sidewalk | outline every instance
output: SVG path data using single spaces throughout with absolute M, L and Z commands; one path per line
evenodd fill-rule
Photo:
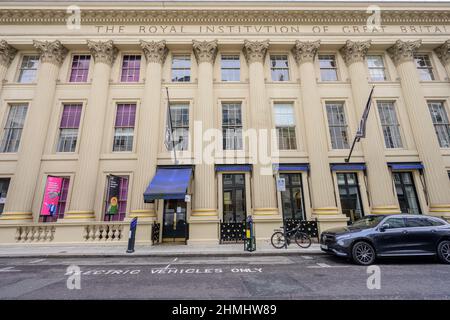
M 245 255 L 260 256 L 297 255 L 305 254 L 306 255 L 323 253 L 320 249 L 319 244 L 313 243 L 308 249 L 303 249 L 294 244 L 289 246 L 288 249 L 276 249 L 269 243 L 258 243 L 255 252 L 245 252 L 243 244 L 200 245 L 167 244 L 149 245 L 136 245 L 134 253 L 126 253 L 127 248 L 126 244 L 117 245 L 105 244 L 48 245 L 32 244 L 0 245 L 0 258 L 36 258 L 49 257 L 60 258 L 69 257 L 74 258 L 97 257 L 155 257 L 182 256 L 186 257 L 193 256 L 247 256 Z

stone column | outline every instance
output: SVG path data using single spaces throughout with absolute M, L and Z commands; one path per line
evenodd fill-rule
M 57 79 L 60 66 L 67 54 L 68 50 L 62 45 L 60 41 L 57 40 L 52 42 L 44 41 L 34 41 L 33 44 L 39 53 L 41 62 L 38 73 L 34 97 L 28 108 L 26 118 L 25 126 L 22 133 L 15 173 L 12 178 L 8 193 L 8 199 L 5 206 L 5 211 L 1 218 L 2 220 L 29 221 L 33 220 L 32 213 L 32 205 L 35 194 L 35 190 L 38 179 L 39 171 L 47 133 L 48 123 L 50 122 L 51 112 L 53 105 Z M 34 216 L 35 220 L 38 220 L 39 213 L 35 211 Z
M 217 52 L 217 40 L 200 42 L 193 40 L 193 51 L 198 64 L 198 81 L 197 100 L 194 111 L 194 120 L 197 124 L 202 126 L 202 134 L 209 129 L 214 128 L 214 109 L 217 108 L 214 100 L 213 83 L 213 67 Z M 212 215 L 217 216 L 217 196 L 216 192 L 214 164 L 202 157 L 200 163 L 196 165 L 195 169 L 194 192 L 194 203 L 193 216 L 208 216 Z M 200 143 L 201 136 L 195 136 L 195 147 L 200 146 L 203 148 L 201 154 L 205 151 L 205 146 L 210 143 L 204 142 Z M 199 150 L 194 150 L 194 152 L 199 152 Z
M 387 165 L 384 142 L 381 137 L 380 133 L 381 129 L 378 124 L 376 117 L 377 108 L 376 103 L 372 99 L 372 105 L 366 125 L 366 137 L 360 140 L 362 147 L 367 168 L 368 185 L 371 203 L 371 214 L 378 214 L 401 213 L 398 205 L 398 201 L 394 192 L 392 178 Z M 367 41 L 355 42 L 348 40 L 345 45 L 340 51 L 349 70 L 352 88 L 353 102 L 358 120 L 362 117 L 367 101 L 371 89 L 368 83 L 368 74 L 367 67 L 365 63 L 365 57 L 372 41 Z
M 424 173 L 429 199 L 429 214 L 434 215 L 450 217 L 450 182 L 445 168 L 443 159 L 430 114 L 426 99 L 425 99 L 414 60 L 414 54 L 421 45 L 421 41 L 407 41 L 397 40 L 395 44 L 387 50 L 391 56 L 397 68 L 403 93 L 403 97 L 413 131 L 413 135 L 420 158 L 424 166 Z
M 268 115 L 272 114 L 271 108 L 266 98 L 266 94 L 264 70 L 264 62 L 269 45 L 269 41 L 251 41 L 245 40 L 243 50 L 246 59 L 249 67 L 249 109 L 251 110 L 250 129 L 255 130 L 258 136 L 262 130 L 269 130 L 273 127 Z M 261 161 L 260 153 L 258 149 L 258 156 L 253 166 L 253 211 L 255 216 L 266 216 L 275 215 L 281 218 L 278 211 L 276 199 L 276 195 L 275 180 L 272 174 L 268 172 L 262 172 L 267 165 Z M 265 156 L 270 156 L 271 146 L 270 135 L 270 131 L 268 131 L 268 138 L 263 140 L 258 138 L 257 148 L 263 148 L 267 142 L 267 148 L 265 148 L 269 153 Z
M 111 40 L 105 42 L 99 41 L 97 42 L 88 40 L 87 44 L 95 63 L 94 65 L 90 96 L 86 107 L 82 133 L 80 141 L 79 152 L 78 168 L 74 178 L 72 196 L 70 203 L 70 209 L 65 213 L 64 220 L 91 220 L 95 219 L 94 207 L 99 164 L 104 127 L 105 117 L 108 100 L 108 94 L 110 75 L 112 65 L 117 55 L 118 51 Z
M 168 49 L 164 40 L 156 42 L 140 41 L 147 63 L 144 90 L 142 103 L 139 112 L 139 122 L 137 136 L 137 160 L 135 173 L 133 179 L 134 181 L 131 196 L 131 208 L 130 217 L 148 218 L 152 218 L 156 217 L 154 202 L 149 204 L 144 203 L 143 194 L 146 188 L 154 175 L 156 170 L 160 128 L 166 124 L 159 124 L 161 108 L 161 94 L 162 68 L 168 53 Z
M 292 52 L 299 67 L 299 71 L 301 82 L 301 99 L 302 103 L 301 108 L 304 114 L 308 156 L 309 158 L 311 186 L 310 185 L 311 200 L 313 208 L 313 217 L 323 222 L 321 225 L 339 222 L 345 223 L 346 218 L 340 214 L 336 205 L 336 201 L 332 176 L 328 159 L 327 132 L 327 128 L 324 121 L 325 117 L 324 108 L 321 102 L 315 74 L 314 60 L 320 45 L 320 41 L 308 42 L 302 42 L 297 40 Z
M 450 40 L 446 40 L 442 45 L 435 49 L 435 51 L 446 70 L 447 74 L 447 79 L 450 80 Z
M 17 52 L 17 50 L 6 42 L 5 40 L 1 40 L 0 43 L 0 95 L 1 93 L 2 87 L 5 80 L 6 73 L 10 64 L 14 58 Z

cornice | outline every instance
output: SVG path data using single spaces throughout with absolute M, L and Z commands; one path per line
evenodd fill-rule
M 144 9 L 140 10 L 118 9 L 81 9 L 81 23 L 89 25 L 95 24 L 124 23 L 130 24 L 167 23 L 175 24 L 192 23 L 208 24 L 206 23 L 264 24 L 364 24 L 371 13 L 367 13 L 366 10 L 300 10 L 296 9 L 286 10 L 263 10 L 251 8 L 247 9 L 224 10 L 214 9 L 207 10 L 191 9 Z M 0 24 L 65 24 L 69 14 L 65 10 L 46 8 L 48 9 L 0 9 Z M 396 24 L 447 24 L 450 19 L 450 10 L 398 10 L 384 9 L 381 14 L 383 25 Z

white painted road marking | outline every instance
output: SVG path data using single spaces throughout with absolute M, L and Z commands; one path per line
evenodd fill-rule
M 327 268 L 331 267 L 331 266 L 325 263 L 317 263 L 317 265 L 324 268 Z
M 0 272 L 19 272 L 22 270 L 14 270 L 14 267 L 4 267 L 6 268 L 2 268 L 1 267 Z
M 28 263 L 32 264 L 42 262 L 46 260 L 44 259 L 38 259 L 36 260 L 31 261 Z
M 302 256 L 303 259 L 308 260 L 313 260 L 313 257 L 309 256 Z

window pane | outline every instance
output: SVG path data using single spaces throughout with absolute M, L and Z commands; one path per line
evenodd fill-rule
M 239 55 L 222 55 L 221 58 L 221 77 L 222 81 L 239 81 L 240 79 L 240 59 Z
M 287 56 L 283 55 L 274 55 L 270 57 L 271 63 L 271 70 L 272 80 L 275 81 L 288 81 L 289 79 L 289 72 L 288 61 Z
M 8 117 L 4 129 L 3 136 L 1 146 L 1 152 L 17 152 L 20 142 L 22 132 L 24 124 L 27 111 L 27 104 L 17 104 L 10 106 Z
M 123 58 L 121 77 L 121 81 L 124 82 L 137 82 L 139 81 L 140 69 L 141 55 L 124 55 Z
M 172 61 L 172 81 L 175 82 L 189 82 L 190 80 L 190 76 L 191 60 L 189 55 L 181 55 L 177 56 L 173 56 Z
M 72 82 L 86 82 L 87 80 L 89 68 L 90 60 L 90 55 L 74 55 L 72 61 L 71 73 L 69 81 Z
M 3 213 L 5 202 L 6 204 L 7 195 L 9 187 L 10 182 L 10 178 L 0 178 L 0 200 L 1 198 L 0 205 L 0 214 Z
M 435 129 L 436 135 L 438 139 L 439 144 L 441 148 L 450 148 L 450 125 L 448 116 L 444 106 L 443 102 L 428 102 L 428 108 L 429 106 L 430 113 Z
M 115 128 L 114 142 L 113 147 L 113 151 L 132 151 L 133 147 L 133 143 L 134 131 L 136 108 L 136 104 L 118 104 L 117 106 Z
M 174 141 L 175 146 L 175 150 L 188 150 L 189 128 L 189 106 L 182 104 L 172 104 L 170 107 L 170 111 L 172 123 L 172 133 Z M 170 143 L 168 150 L 171 151 L 173 147 Z M 166 120 L 169 121 L 169 119 Z
M 39 64 L 39 56 L 37 55 L 25 55 L 27 56 L 23 56 L 19 74 L 18 82 L 21 83 L 30 83 L 35 81 L 37 73 L 37 69 Z
M 388 148 L 402 148 L 403 146 L 400 132 L 400 128 L 396 114 L 395 106 L 393 102 L 379 102 L 377 103 L 385 142 L 385 146 Z
M 415 60 L 416 66 L 419 72 L 419 76 L 421 80 L 425 81 L 434 80 L 433 70 L 432 65 L 430 59 L 428 55 L 418 54 L 419 55 L 415 55 Z
M 223 150 L 242 150 L 242 124 L 241 107 L 240 103 L 228 103 L 222 105 L 223 145 Z
M 345 149 L 349 148 L 348 136 L 347 131 L 347 125 L 345 116 L 344 111 L 344 107 L 342 103 L 326 103 L 327 115 L 330 133 L 331 143 L 333 149 Z

